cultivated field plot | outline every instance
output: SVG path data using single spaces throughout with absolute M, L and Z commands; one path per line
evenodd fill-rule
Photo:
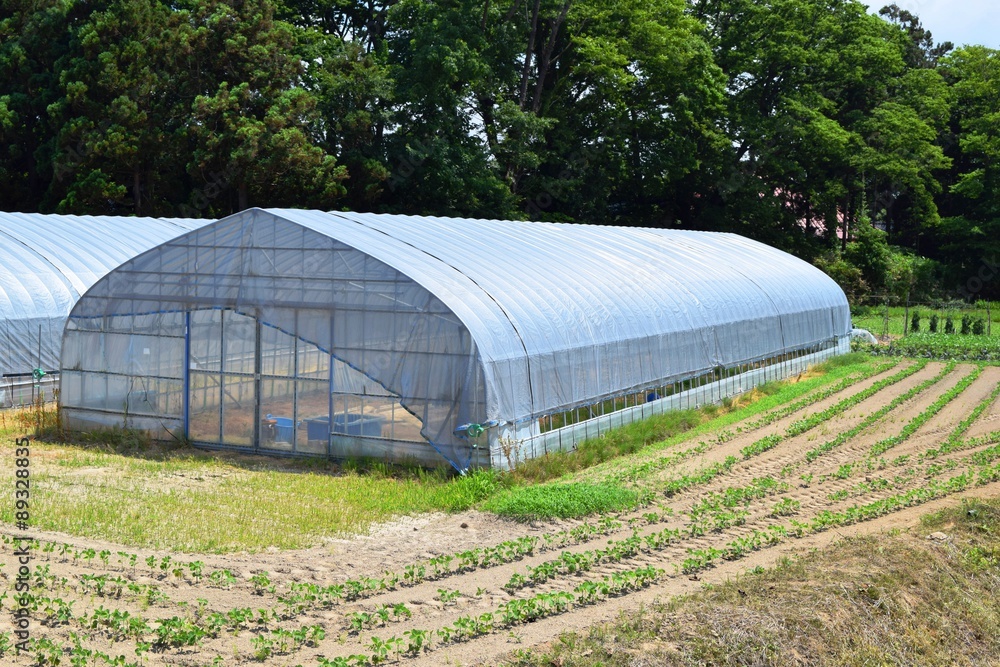
M 235 555 L 179 556 L 48 534 L 39 535 L 31 580 L 32 652 L 15 657 L 9 648 L 13 550 L 8 526 L 2 547 L 8 591 L 1 629 L 8 632 L 4 664 L 239 665 L 497 664 L 504 654 L 616 616 L 619 612 L 732 577 L 792 551 L 821 546 L 844 535 L 907 525 L 930 508 L 964 494 L 1000 496 L 1000 367 L 907 360 L 892 361 L 819 388 L 786 405 L 659 451 L 601 464 L 582 477 L 616 481 L 642 490 L 649 501 L 636 511 L 586 520 L 523 524 L 473 512 L 406 519 L 379 527 L 369 536 L 336 541 L 307 550 Z

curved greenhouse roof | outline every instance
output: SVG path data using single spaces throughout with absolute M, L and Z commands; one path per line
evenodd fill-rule
M 538 436 L 540 419 L 625 396 L 657 396 L 655 389 L 726 369 L 745 368 L 794 353 L 837 347 L 851 331 L 847 301 L 838 285 L 816 268 L 774 248 L 732 234 L 560 224 L 290 210 L 248 210 L 168 242 L 124 264 L 92 288 L 71 313 L 63 361 L 64 407 L 110 412 L 128 398 L 110 395 L 114 378 L 136 376 L 135 365 L 166 382 L 146 411 L 165 427 L 183 428 L 195 443 L 260 448 L 262 422 L 299 451 L 298 443 L 328 438 L 326 452 L 335 453 L 336 433 L 377 437 L 389 443 L 401 440 L 395 426 L 350 434 L 346 423 L 361 423 L 368 403 L 379 424 L 396 424 L 398 413 L 417 421 L 418 438 L 460 468 L 471 457 L 467 426 L 486 425 L 494 464 L 499 440 Z M 122 359 L 106 356 L 99 367 L 88 367 L 99 333 L 142 331 L 173 340 L 169 352 L 149 353 L 150 337 L 121 339 Z M 108 398 L 103 407 L 84 406 L 86 376 L 105 373 Z M 330 357 L 326 365 L 276 362 L 282 349 L 295 356 L 308 349 Z M 317 387 L 277 382 L 308 377 L 330 400 L 304 407 L 302 396 Z M 66 372 L 79 372 L 79 400 L 66 392 Z M 309 426 L 310 435 L 283 430 L 278 407 L 299 430 Z M 194 405 L 216 413 L 208 422 L 192 412 Z M 148 353 L 142 360 L 127 351 L 140 346 Z M 238 420 L 235 406 L 255 406 Z M 176 390 L 184 395 L 171 401 L 158 397 Z M 242 382 L 248 386 L 238 399 L 233 388 Z
M 121 263 L 161 243 L 209 222 L 205 220 L 193 220 L 32 214 L 20 213 L 0 213 L 0 355 L 0 373 L 30 372 L 39 365 L 46 370 L 58 368 L 59 352 L 65 319 L 78 298 L 99 279 Z

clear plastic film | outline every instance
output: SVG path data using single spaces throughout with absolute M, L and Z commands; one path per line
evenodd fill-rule
M 79 297 L 98 280 L 120 264 L 151 248 L 209 222 L 205 220 L 134 218 L 103 216 L 78 216 L 8 213 L 0 213 L 0 373 L 29 373 L 38 366 L 48 371 L 59 367 L 60 345 L 67 316 Z
M 313 211 L 252 209 L 176 238 L 132 259 L 98 282 L 74 308 L 66 333 L 63 372 L 76 373 L 77 394 L 63 392 L 63 405 L 83 421 L 99 422 L 117 401 L 146 423 L 186 429 L 192 439 L 203 444 L 332 456 L 363 454 L 430 461 L 443 459 L 459 469 L 489 461 L 460 430 L 466 425 L 517 425 L 636 390 L 835 341 L 850 333 L 849 307 L 841 289 L 817 268 L 773 248 L 730 234 L 503 221 L 471 220 Z M 138 355 L 147 384 L 156 381 L 164 387 L 135 400 L 130 383 Z M 88 408 L 87 383 L 101 389 L 101 408 Z M 82 359 L 104 359 L 92 369 Z

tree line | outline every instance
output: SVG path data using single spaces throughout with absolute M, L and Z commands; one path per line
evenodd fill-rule
M 1000 59 L 995 49 L 936 43 L 915 15 L 892 4 L 874 15 L 852 0 L 444 0 L 0 0 L 0 210 L 217 218 L 250 206 L 283 206 L 734 231 L 785 249 L 818 264 L 852 293 L 958 292 L 971 299 L 1000 296 L 1000 280 L 984 280 L 970 293 L 967 280 L 993 263 L 1000 230 L 997 157 L 1000 151 Z

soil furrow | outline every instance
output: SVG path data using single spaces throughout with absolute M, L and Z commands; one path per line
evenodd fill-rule
M 884 500 L 960 474 L 970 468 L 970 456 L 987 446 L 981 443 L 929 460 L 918 455 L 942 442 L 973 409 L 990 395 L 1000 378 L 1000 368 L 987 368 L 969 387 L 878 460 L 867 457 L 874 444 L 897 435 L 975 368 L 965 363 L 812 462 L 804 453 L 855 428 L 887 403 L 939 374 L 946 366 L 935 362 L 802 434 L 785 438 L 772 449 L 744 460 L 739 450 L 768 435 L 784 434 L 791 424 L 820 412 L 902 370 L 903 365 L 857 383 L 758 429 L 750 427 L 760 415 L 700 439 L 722 443 L 638 482 L 659 487 L 677 475 L 688 474 L 736 456 L 740 460 L 714 480 L 685 489 L 651 507 L 620 514 L 621 528 L 560 548 L 542 548 L 544 535 L 583 525 L 583 520 L 519 524 L 474 512 L 405 519 L 381 527 L 365 537 L 330 541 L 323 546 L 294 552 L 176 557 L 182 561 L 202 560 L 206 571 L 227 568 L 237 577 L 230 590 L 170 575 L 158 576 L 141 565 L 134 570 L 61 561 L 58 556 L 37 557 L 36 562 L 73 581 L 100 572 L 157 587 L 171 600 L 147 605 L 127 592 L 119 600 L 71 590 L 36 588 L 36 594 L 75 599 L 74 616 L 104 608 L 125 610 L 151 621 L 177 615 L 204 619 L 210 611 L 224 612 L 241 607 L 271 609 L 293 581 L 329 586 L 351 577 L 381 577 L 387 571 L 402 573 L 405 564 L 524 536 L 539 537 L 539 549 L 519 561 L 451 574 L 435 580 L 375 593 L 360 600 L 307 608 L 291 620 L 254 625 L 201 640 L 197 648 L 173 648 L 147 655 L 149 665 L 208 665 L 214 655 L 224 656 L 227 664 L 318 665 L 319 658 L 371 653 L 371 637 L 401 637 L 408 629 L 438 630 L 456 626 L 462 618 L 495 612 L 508 602 L 571 590 L 649 566 L 666 572 L 654 585 L 465 641 L 440 644 L 429 653 L 401 658 L 406 665 L 487 664 L 510 650 L 550 639 L 563 630 L 580 629 L 655 600 L 681 594 L 804 550 L 827 545 L 842 536 L 915 525 L 916 517 L 954 500 L 943 497 L 853 525 L 782 540 L 732 561 L 716 559 L 712 568 L 692 574 L 679 571 L 694 549 L 707 553 L 799 522 L 806 523 L 829 511 L 839 511 Z M 634 532 L 640 549 L 569 573 L 557 568 L 548 579 L 507 592 L 503 588 L 515 574 L 528 577 L 533 567 L 541 572 L 565 552 L 570 562 L 586 553 L 628 543 Z M 257 663 L 253 655 L 276 627 L 289 630 L 311 625 L 323 626 L 326 638 Z M 113 654 L 134 656 L 135 640 L 112 642 L 97 629 L 85 645 Z M 962 439 L 984 435 L 997 428 L 999 399 L 974 422 Z M 358 627 L 356 613 L 374 614 L 397 605 L 401 610 L 386 623 Z M 85 548 L 117 550 L 117 546 L 58 535 L 39 535 Z M 249 578 L 265 571 L 278 593 L 254 594 Z M 706 521 L 723 521 L 721 530 L 691 533 L 696 507 Z M 75 622 L 44 631 L 67 643 L 70 631 L 92 633 Z M 731 508 L 720 504 L 723 493 L 743 488 L 750 499 Z M 652 552 L 643 538 L 653 539 L 669 530 L 681 532 Z M 954 495 L 997 495 L 1000 482 Z M 631 466 L 672 452 L 665 451 L 621 464 Z M 145 558 L 150 550 L 127 550 Z M 734 511 L 746 513 L 734 526 Z M 771 486 L 752 486 L 767 477 Z M 691 447 L 699 437 L 675 448 Z M 616 468 L 606 463 L 602 475 Z M 774 515 L 780 501 L 784 515 Z

